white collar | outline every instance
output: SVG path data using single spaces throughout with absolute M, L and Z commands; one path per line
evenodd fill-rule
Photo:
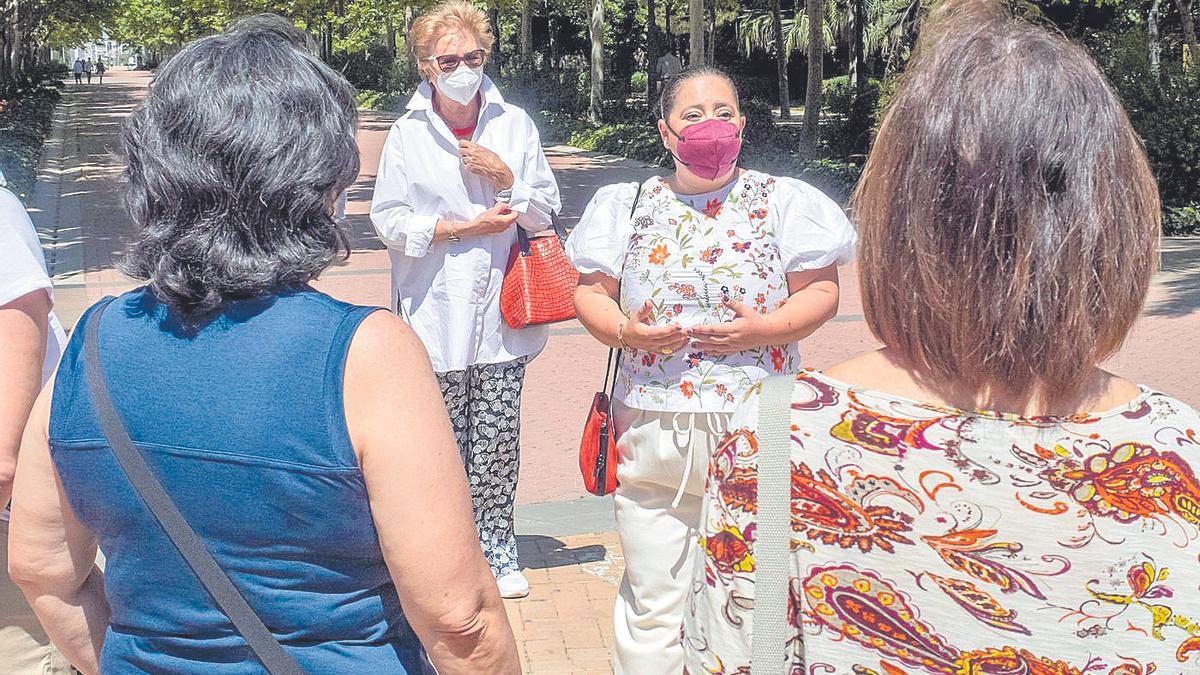
M 422 80 L 414 94 L 407 105 L 407 110 L 432 110 L 433 87 L 428 80 Z M 481 110 L 493 104 L 497 105 L 505 103 L 502 95 L 489 76 L 485 74 L 480 85 L 480 91 L 482 98 Z

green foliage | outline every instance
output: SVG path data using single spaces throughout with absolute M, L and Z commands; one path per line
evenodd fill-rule
M 1188 205 L 1176 207 L 1168 207 L 1164 209 L 1163 218 L 1163 231 L 1166 236 L 1195 236 L 1200 235 L 1200 201 Z
M 1163 226 L 1164 234 L 1168 236 L 1195 236 L 1200 235 L 1200 201 L 1181 207 L 1168 207 L 1164 209 L 1163 218 Z
M 407 102 L 409 97 L 399 92 L 391 91 L 384 92 L 366 89 L 357 90 L 355 97 L 358 107 L 369 110 L 393 112 L 402 112 Z
M 1184 71 L 1179 63 L 1164 59 L 1158 78 L 1152 74 L 1146 52 L 1146 33 L 1141 30 L 1131 30 L 1125 33 L 1093 41 L 1090 47 L 1120 97 L 1134 128 L 1143 140 L 1148 158 L 1158 183 L 1163 203 L 1167 206 L 1185 206 L 1195 201 L 1200 194 L 1200 104 L 1200 81 L 1195 72 Z
M 657 130 L 653 125 L 646 123 L 623 123 L 608 125 L 582 127 L 573 134 L 569 140 L 570 145 L 586 150 L 617 155 L 653 164 L 666 166 L 669 155 L 663 146 Z
M 645 91 L 648 83 L 648 76 L 647 72 L 643 70 L 635 71 L 631 78 L 631 89 L 636 92 Z
M 529 111 L 538 110 L 549 110 L 572 115 L 579 115 L 587 111 L 589 103 L 590 72 L 585 69 L 542 69 L 524 68 L 506 74 L 500 78 L 498 85 L 507 100 Z
M 829 122 L 826 135 L 829 141 L 831 152 L 838 156 L 865 155 L 869 149 L 875 125 L 875 113 L 880 101 L 881 81 L 872 79 L 867 81 L 859 95 L 851 88 L 848 76 L 844 75 L 824 80 L 823 88 Z
M 17 82 L 7 83 L 0 88 L 0 98 L 6 102 L 5 110 L 0 113 L 0 168 L 8 183 L 8 188 L 26 200 L 35 182 L 38 164 L 44 142 L 50 131 L 53 110 L 61 95 L 58 69 L 42 68 L 30 73 L 30 78 Z

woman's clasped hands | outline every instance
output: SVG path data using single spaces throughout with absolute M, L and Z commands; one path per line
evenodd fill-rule
M 648 301 L 624 323 L 621 337 L 624 345 L 638 350 L 668 355 L 687 347 L 693 348 L 714 356 L 722 356 L 760 347 L 770 344 L 771 324 L 769 319 L 741 301 L 729 299 L 723 304 L 734 313 L 734 320 L 716 324 L 703 324 L 686 328 L 677 323 L 657 326 L 651 320 L 654 308 L 652 302 Z

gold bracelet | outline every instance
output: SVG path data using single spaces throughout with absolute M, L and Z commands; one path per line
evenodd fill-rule
M 456 221 L 452 220 L 447 221 L 448 231 L 449 229 L 447 240 L 453 243 L 457 243 L 461 241 L 461 240 L 456 231 Z
M 623 332 L 627 323 L 628 323 L 628 319 L 620 323 L 617 329 L 617 337 L 618 347 L 623 350 L 629 349 L 628 346 L 624 343 Z

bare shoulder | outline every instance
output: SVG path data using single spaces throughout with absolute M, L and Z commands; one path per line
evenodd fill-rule
M 370 313 L 361 323 L 355 333 L 348 350 L 346 366 L 348 380 L 351 375 L 378 373 L 390 371 L 410 369 L 416 364 L 427 365 L 428 355 L 420 339 L 409 325 L 396 315 L 385 310 Z

